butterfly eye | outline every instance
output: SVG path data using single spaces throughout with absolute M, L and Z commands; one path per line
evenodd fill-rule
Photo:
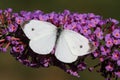
M 80 48 L 83 48 L 82 44 L 81 46 L 80 44 Z
M 33 28 L 30 30 L 34 31 L 36 29 Z

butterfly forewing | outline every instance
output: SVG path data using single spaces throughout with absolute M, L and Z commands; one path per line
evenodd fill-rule
M 55 45 L 56 39 L 56 35 L 57 31 L 56 26 L 55 26 L 48 22 L 45 22 L 37 20 L 30 20 L 32 21 L 28 21 L 30 22 L 28 23 L 24 26 L 23 30 L 25 34 L 30 40 L 30 41 L 29 45 L 32 50 L 36 53 L 41 54 L 49 54 L 51 52 Z
M 48 22 L 36 20 L 31 20 L 25 24 L 25 22 L 23 27 L 22 25 L 22 28 L 26 36 L 30 39 L 34 39 L 44 35 L 49 34 L 52 32 L 55 32 L 55 34 L 57 30 L 56 26 L 55 26 L 52 24 Z
M 73 55 L 82 56 L 88 54 L 90 49 L 89 40 L 87 38 L 76 32 L 71 30 L 64 30 L 64 35 L 67 43 Z

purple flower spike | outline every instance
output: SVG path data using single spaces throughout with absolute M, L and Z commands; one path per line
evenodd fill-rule
M 97 57 L 101 54 L 100 53 L 96 51 L 96 52 L 93 53 L 94 58 L 95 57 Z
M 120 60 L 118 60 L 117 63 L 118 66 L 120 66 Z
M 18 45 L 18 46 L 13 47 L 12 51 L 13 49 L 13 52 L 19 53 L 21 53 L 25 50 L 24 49 L 22 45 Z
M 115 45 L 119 45 L 120 43 L 120 39 L 114 39 L 113 42 Z
M 119 21 L 118 21 L 115 19 L 110 18 L 108 19 L 103 19 L 102 16 L 96 15 L 93 13 L 87 13 L 89 14 L 83 13 L 84 14 L 76 13 L 72 13 L 68 10 L 66 10 L 60 13 L 53 12 L 49 13 L 44 13 L 44 12 L 40 10 L 36 10 L 32 12 L 30 11 L 21 11 L 18 13 L 13 13 L 11 8 L 4 10 L 0 10 L 0 51 L 5 52 L 6 52 L 9 47 L 11 49 L 10 54 L 14 56 L 19 62 L 25 65 L 33 68 L 44 67 L 46 68 L 50 66 L 56 66 L 62 69 L 73 76 L 80 77 L 78 73 L 78 72 L 83 71 L 86 69 L 90 69 L 88 70 L 92 72 L 97 68 L 97 72 L 101 73 L 106 79 L 107 80 L 112 80 L 112 78 L 115 78 L 120 77 L 120 29 L 118 25 Z M 68 64 L 62 62 L 55 58 L 55 52 L 56 47 L 52 50 L 50 54 L 46 55 L 43 55 L 37 54 L 30 48 L 29 43 L 30 40 L 26 37 L 25 33 L 22 31 L 21 26 L 25 21 L 34 20 L 32 19 L 49 22 L 56 26 L 56 27 L 60 27 L 64 29 L 72 30 L 86 37 L 97 49 L 93 52 L 90 54 L 83 56 L 78 57 L 78 58 L 75 62 Z M 98 60 L 100 61 L 96 64 L 92 66 L 91 66 L 86 62 L 85 61 L 86 57 L 92 57 L 93 60 Z
M 15 32 L 17 29 L 17 25 L 13 24 L 9 24 L 8 31 L 11 32 Z
M 103 39 L 103 34 L 102 30 L 98 27 L 94 32 L 96 35 L 98 39 Z
M 77 72 L 73 71 L 70 69 L 68 69 L 67 72 L 72 75 L 78 77 L 80 77 Z
M 120 29 L 115 29 L 112 34 L 114 34 L 112 35 L 116 38 L 120 38 Z
M 24 20 L 23 17 L 16 17 L 15 20 L 17 24 L 22 24 Z
M 100 50 L 101 48 L 101 54 L 107 56 L 107 55 L 110 51 L 111 50 L 106 47 L 102 46 L 101 46 Z
M 108 65 L 104 68 L 108 71 L 113 71 L 113 67 L 110 65 Z
M 117 50 L 115 50 L 112 55 L 112 59 L 115 60 L 116 60 L 120 59 L 120 52 Z
M 8 8 L 7 11 L 11 13 L 12 12 L 12 8 Z
M 86 64 L 84 63 L 81 63 L 76 67 L 81 71 L 86 69 Z
M 120 78 L 120 72 L 115 72 L 115 75 Z
M 5 52 L 8 50 L 5 48 L 3 48 L 2 51 Z
M 95 69 L 92 67 L 90 67 L 89 70 L 91 72 Z
M 2 14 L 3 10 L 0 10 L 0 14 Z
M 83 35 L 87 35 L 91 34 L 91 30 L 89 30 L 87 26 L 85 28 L 84 26 L 81 30 L 81 33 L 85 34 Z
M 108 34 L 105 36 L 106 46 L 109 47 L 113 46 L 113 39 L 112 39 L 110 34 Z
M 113 80 L 111 78 L 107 78 L 104 80 Z
M 115 19 L 111 19 L 110 17 L 110 21 L 115 24 L 120 24 L 118 23 L 120 22 Z

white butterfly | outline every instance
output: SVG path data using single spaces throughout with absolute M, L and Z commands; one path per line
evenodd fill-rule
M 83 56 L 92 52 L 96 49 L 95 46 L 92 45 L 87 38 L 76 32 L 71 30 L 63 30 L 58 34 L 60 34 L 58 38 L 57 37 L 58 32 L 58 28 L 54 25 L 48 22 L 36 20 L 31 20 L 27 23 L 25 23 L 23 27 L 22 26 L 23 31 L 25 34 L 30 40 L 29 45 L 30 47 L 35 53 L 44 55 L 48 54 L 52 51 L 55 46 L 56 46 L 55 55 L 57 59 L 65 63 L 71 63 L 77 60 L 78 56 Z

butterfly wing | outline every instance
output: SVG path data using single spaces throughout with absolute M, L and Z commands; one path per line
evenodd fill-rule
M 22 28 L 26 36 L 30 39 L 35 39 L 41 36 L 43 36 L 47 34 L 50 34 L 50 32 L 56 32 L 56 26 L 55 26 L 52 24 L 48 22 L 37 20 L 31 20 L 29 21 L 28 21 L 24 23 L 23 22 Z
M 82 56 L 88 54 L 92 52 L 97 48 L 91 44 L 93 43 L 90 43 L 88 39 L 82 35 L 74 31 L 70 30 L 65 30 L 63 31 L 65 38 L 65 39 L 73 55 L 80 56 Z
M 29 45 L 32 50 L 36 53 L 41 54 L 49 54 L 52 50 L 55 45 L 56 39 L 56 33 L 57 31 L 56 26 L 55 26 L 52 24 L 51 23 L 37 20 L 32 20 L 30 21 L 26 24 L 24 25 L 23 30 L 25 34 L 30 40 L 30 41 Z
M 55 54 L 56 58 L 61 61 L 65 63 L 71 63 L 75 61 L 76 61 L 76 60 L 78 56 L 72 54 L 71 50 L 68 44 L 66 39 L 65 38 L 64 33 L 62 32 L 57 42 Z

